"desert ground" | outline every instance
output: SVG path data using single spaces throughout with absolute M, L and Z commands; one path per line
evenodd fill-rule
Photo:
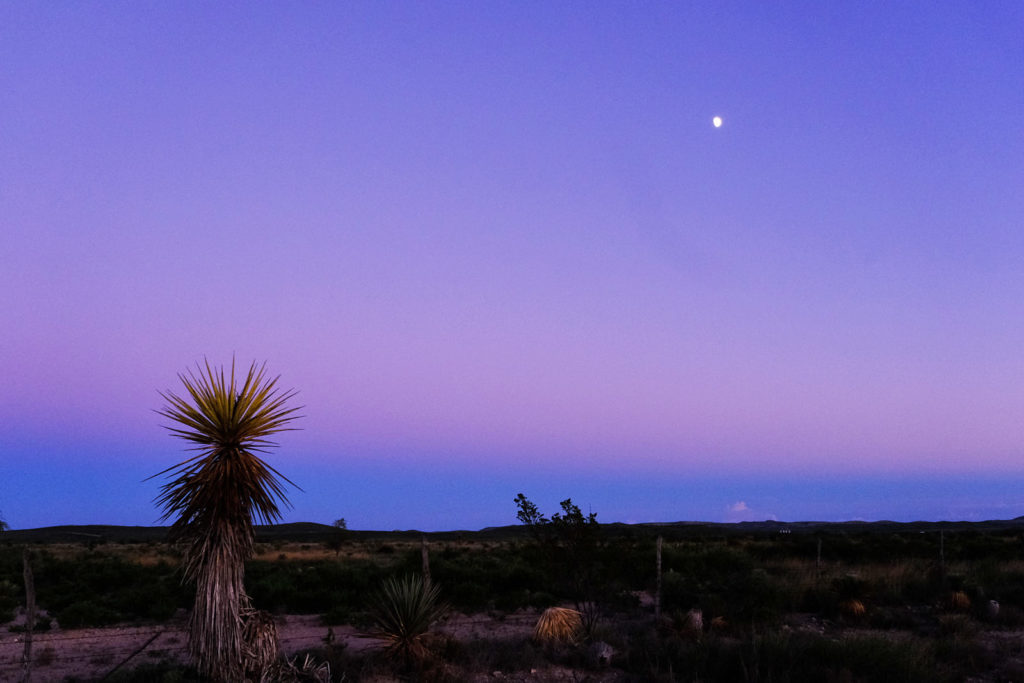
M 178 615 L 172 622 L 160 625 L 130 626 L 65 630 L 59 628 L 33 635 L 33 680 L 42 682 L 71 680 L 97 681 L 117 670 L 130 670 L 153 661 L 187 662 L 186 648 L 185 615 Z M 322 648 L 331 640 L 335 646 L 351 653 L 379 650 L 383 644 L 362 634 L 350 624 L 325 625 L 319 615 L 281 615 L 276 618 L 282 655 L 289 659 L 305 652 Z M 453 613 L 435 628 L 436 632 L 460 640 L 529 640 L 539 615 L 535 609 L 495 618 L 486 614 L 468 615 Z M 18 680 L 23 670 L 24 634 L 9 631 L 9 627 L 18 625 L 18 620 L 10 622 L 0 635 L 0 681 Z M 580 675 L 568 667 L 553 664 L 525 671 L 491 671 L 480 673 L 478 680 L 531 681 L 580 680 Z M 615 673 L 591 672 L 586 680 L 611 681 L 620 678 Z

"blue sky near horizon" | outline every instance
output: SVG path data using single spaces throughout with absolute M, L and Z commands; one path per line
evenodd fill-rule
M 185 452 L 159 425 L 160 396 L 195 362 L 265 361 L 304 406 L 300 431 L 283 435 L 271 462 L 300 485 L 287 521 L 349 519 L 355 528 L 473 528 L 515 522 L 512 500 L 520 490 L 549 511 L 567 496 L 607 521 L 786 519 L 983 519 L 1022 516 L 1024 419 L 1024 7 L 1017 3 L 485 3 L 135 4 L 109 3 L 0 4 L 0 465 L 0 512 L 15 529 L 62 523 L 151 524 L 158 480 L 146 480 Z

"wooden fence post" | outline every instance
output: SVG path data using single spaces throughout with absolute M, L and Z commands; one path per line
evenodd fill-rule
M 25 635 L 23 657 L 23 670 L 22 683 L 30 683 L 31 679 L 32 659 L 32 644 L 36 609 L 34 583 L 31 565 L 30 551 L 26 548 L 23 553 L 23 573 L 26 597 L 25 626 Z
M 662 589 L 662 553 L 663 537 L 658 535 L 656 545 L 656 583 L 655 606 L 655 620 L 660 619 L 661 613 Z
M 421 539 L 421 552 L 422 562 L 423 582 L 426 587 L 431 586 L 431 576 L 429 562 L 429 554 L 426 535 L 424 534 Z
M 946 571 L 944 547 L 944 530 L 940 529 L 940 546 L 939 550 L 940 566 L 940 574 L 943 585 L 945 588 L 946 575 Z

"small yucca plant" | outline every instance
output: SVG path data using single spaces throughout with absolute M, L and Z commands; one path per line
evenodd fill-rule
M 407 663 L 424 658 L 427 652 L 423 640 L 431 625 L 448 613 L 448 606 L 440 601 L 440 590 L 436 584 L 425 583 L 420 576 L 409 575 L 400 579 L 393 577 L 385 579 L 370 608 L 373 626 L 368 635 L 385 641 L 387 652 L 402 656 Z

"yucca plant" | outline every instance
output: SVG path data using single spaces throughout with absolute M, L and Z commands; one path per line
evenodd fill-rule
M 194 456 L 153 476 L 167 476 L 171 479 L 162 485 L 156 502 L 163 510 L 163 520 L 177 517 L 170 528 L 171 538 L 184 544 L 184 578 L 196 586 L 195 602 L 189 625 L 189 649 L 200 673 L 216 681 L 235 681 L 243 678 L 245 652 L 243 614 L 251 608 L 244 590 L 244 563 L 253 553 L 255 523 L 272 523 L 280 519 L 279 503 L 289 505 L 283 485 L 292 483 L 257 455 L 275 445 L 266 438 L 289 429 L 298 409 L 286 407 L 296 392 L 277 389 L 278 378 L 267 378 L 264 365 L 253 363 L 239 385 L 233 360 L 229 377 L 221 367 L 217 372 L 207 363 L 179 376 L 188 393 L 184 398 L 172 392 L 160 393 L 168 405 L 156 412 L 176 423 L 167 427 L 172 434 L 193 444 Z
M 401 579 L 390 577 L 384 580 L 381 587 L 369 609 L 373 622 L 373 627 L 368 635 L 385 641 L 388 652 L 402 657 L 406 663 L 422 659 L 427 654 L 423 641 L 431 625 L 446 614 L 450 607 L 440 601 L 440 591 L 437 584 L 427 583 L 418 575 L 409 575 Z

